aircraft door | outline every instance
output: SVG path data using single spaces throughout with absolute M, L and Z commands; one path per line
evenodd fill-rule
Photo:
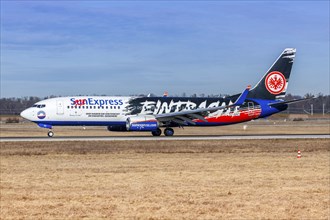
M 63 115 L 64 114 L 64 110 L 63 101 L 62 100 L 58 100 L 56 101 L 57 109 L 57 114 L 59 115 Z
M 253 116 L 254 114 L 254 103 L 252 102 L 248 102 L 248 114 L 249 116 Z

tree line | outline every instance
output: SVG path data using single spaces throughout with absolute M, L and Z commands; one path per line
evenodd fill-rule
M 305 113 L 309 114 L 313 113 L 315 114 L 319 113 L 330 114 L 330 95 L 324 95 L 320 93 L 314 96 L 314 95 L 309 93 L 304 96 L 308 98 L 315 97 L 307 101 L 295 103 L 290 104 L 288 109 L 285 111 L 288 113 L 293 113 L 300 114 Z M 0 115 L 18 115 L 25 109 L 32 106 L 35 103 L 44 99 L 56 97 L 52 96 L 42 98 L 38 97 L 32 97 L 15 98 L 0 98 Z M 223 95 L 203 95 L 205 94 L 197 95 L 195 94 L 188 96 L 185 93 L 184 96 L 189 97 L 223 97 Z M 304 98 L 298 95 L 287 94 L 284 100 L 290 100 Z
M 316 95 L 314 95 L 310 93 L 308 93 L 303 97 L 296 95 L 294 95 L 290 94 L 286 95 L 285 100 L 290 100 L 304 98 L 313 98 L 307 101 L 299 102 L 290 104 L 287 110 L 286 109 L 286 113 L 291 113 L 300 114 L 304 113 L 311 114 L 329 114 L 330 112 L 330 95 L 324 95 L 320 93 Z

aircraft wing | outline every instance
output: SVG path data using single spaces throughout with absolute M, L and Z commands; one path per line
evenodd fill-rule
M 195 125 L 194 119 L 199 119 L 205 122 L 207 122 L 207 120 L 203 117 L 207 115 L 208 115 L 209 112 L 213 112 L 219 110 L 229 108 L 235 106 L 239 106 L 243 104 L 251 87 L 249 85 L 241 94 L 233 104 L 231 104 L 224 106 L 213 107 L 207 108 L 197 108 L 197 109 L 181 111 L 177 112 L 167 113 L 155 115 L 155 117 L 158 121 L 165 122 L 174 122 L 180 125 L 185 125 L 190 124 Z

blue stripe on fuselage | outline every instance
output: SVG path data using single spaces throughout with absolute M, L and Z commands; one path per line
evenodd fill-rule
M 285 103 L 284 105 L 279 107 L 275 107 L 269 106 L 269 103 L 275 103 L 280 101 L 272 100 L 254 99 L 249 99 L 251 98 L 247 99 L 258 103 L 261 107 L 261 113 L 259 117 L 260 118 L 268 117 L 269 116 L 279 112 L 283 111 L 287 109 L 287 105 Z

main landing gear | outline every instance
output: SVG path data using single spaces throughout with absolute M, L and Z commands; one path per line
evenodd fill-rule
M 174 134 L 174 130 L 171 128 L 166 128 L 164 131 L 165 136 L 173 136 Z
M 157 129 L 151 132 L 153 136 L 160 136 L 162 132 L 163 131 L 159 128 L 157 128 Z
M 164 131 L 164 135 L 167 136 L 173 136 L 174 134 L 174 130 L 171 128 L 166 128 Z M 160 136 L 162 132 L 163 131 L 159 128 L 157 128 L 157 129 L 151 132 L 153 136 Z
M 54 136 L 54 132 L 50 130 L 49 132 L 48 130 L 48 137 L 53 137 Z

